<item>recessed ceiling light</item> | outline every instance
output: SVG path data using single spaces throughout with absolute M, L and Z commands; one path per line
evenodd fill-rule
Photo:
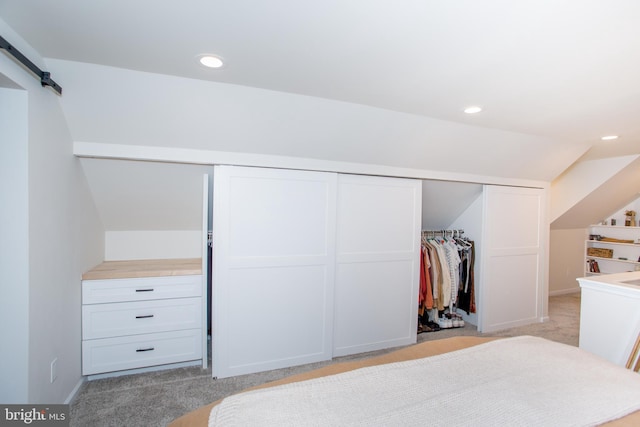
M 479 112 L 482 111 L 482 108 L 478 106 L 471 106 L 464 109 L 464 112 L 468 114 L 474 114 Z
M 217 56 L 213 55 L 203 55 L 199 57 L 199 62 L 203 65 L 210 68 L 221 68 L 224 64 L 221 58 Z
M 600 138 L 605 141 L 618 139 L 618 135 L 607 135 L 609 136 L 604 136 Z

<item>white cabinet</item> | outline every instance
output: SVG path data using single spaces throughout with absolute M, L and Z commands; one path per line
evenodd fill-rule
M 107 276 L 155 274 L 144 267 L 144 262 L 118 262 L 121 269 L 105 273 L 104 266 L 111 263 L 104 263 L 97 269 L 86 273 L 82 282 L 82 375 L 91 375 L 199 360 L 203 360 L 203 280 L 200 274 L 180 275 L 180 270 L 171 270 L 178 275 L 170 276 L 103 278 Z M 134 271 L 130 268 L 123 271 L 123 265 L 134 266 Z M 195 268 L 199 269 L 199 259 L 193 262 Z
M 162 332 L 169 330 L 194 329 L 200 329 L 202 318 L 202 305 L 200 296 L 189 298 L 173 298 L 158 300 L 97 304 L 84 304 L 82 310 L 82 323 L 83 336 L 85 340 L 127 335 L 136 335 L 145 333 Z
M 600 225 L 591 225 L 588 230 L 588 234 L 585 244 L 585 270 L 584 277 L 601 274 L 611 274 L 632 271 L 640 269 L 640 227 L 635 227 Z
M 640 331 L 640 272 L 627 272 L 621 273 L 578 278 L 581 290 L 580 330 L 579 347 L 619 365 L 624 366 Z
M 83 375 L 89 375 L 147 367 L 197 360 L 201 357 L 201 343 L 200 330 L 173 331 L 160 333 L 117 337 L 93 340 L 84 340 L 82 345 L 83 367 Z

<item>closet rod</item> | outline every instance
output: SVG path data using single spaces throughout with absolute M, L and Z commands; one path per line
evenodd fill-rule
M 441 235 L 449 234 L 456 235 L 460 236 L 460 235 L 464 234 L 464 229 L 442 229 L 438 230 L 422 230 L 422 233 L 427 234 L 443 234 Z
M 50 73 L 41 70 L 32 62 L 18 50 L 10 44 L 7 40 L 0 36 L 0 49 L 4 49 L 10 54 L 19 62 L 40 78 L 41 84 L 43 87 L 50 86 L 60 95 L 62 94 L 62 88 L 54 81 L 50 77 Z

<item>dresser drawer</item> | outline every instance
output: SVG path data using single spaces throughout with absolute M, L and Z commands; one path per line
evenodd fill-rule
M 82 306 L 82 333 L 83 339 L 92 339 L 180 330 L 202 328 L 202 301 L 200 297 L 193 298 L 181 298 L 175 299 L 87 305 Z
M 194 297 L 202 295 L 202 275 L 189 275 L 187 276 L 175 276 L 153 277 L 122 279 L 94 280 L 83 280 L 82 285 L 82 304 L 88 304 L 149 300 L 173 298 Z
M 189 330 L 113 338 L 109 338 L 83 341 L 82 345 L 83 375 L 87 375 L 173 363 L 202 359 L 202 350 L 201 329 Z

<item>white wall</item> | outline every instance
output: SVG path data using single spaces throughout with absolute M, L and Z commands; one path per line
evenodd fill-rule
M 159 259 L 192 258 L 200 258 L 202 254 L 202 230 L 136 230 L 134 231 L 105 231 L 105 261 L 124 260 Z
M 550 232 L 549 291 L 550 296 L 579 291 L 579 285 L 576 279 L 584 276 L 585 250 L 585 244 L 586 230 L 582 228 L 577 229 L 567 229 L 555 230 L 553 228 Z
M 28 277 L 20 270 L 20 265 L 8 267 L 10 274 L 28 278 L 28 293 L 22 291 L 14 303 L 28 314 L 28 318 L 18 319 L 0 325 L 3 331 L 7 328 L 28 329 L 28 355 L 21 348 L 18 356 L 28 363 L 28 375 L 19 374 L 20 388 L 28 391 L 19 398 L 25 403 L 63 403 L 81 382 L 80 341 L 80 279 L 82 272 L 102 259 L 104 248 L 103 230 L 77 158 L 72 155 L 72 140 L 63 115 L 59 96 L 49 89 L 41 87 L 40 81 L 4 53 L 0 58 L 0 73 L 25 89 L 28 144 L 28 168 L 20 170 L 13 185 L 22 186 L 28 201 L 28 216 L 24 217 L 26 210 L 24 206 L 8 206 L 3 203 L 3 209 L 9 209 L 8 215 L 20 216 L 28 220 L 28 236 L 21 232 L 15 247 L 28 247 Z M 48 68 L 40 56 L 17 35 L 4 21 L 0 20 L 0 34 L 42 69 Z M 57 379 L 50 383 L 50 363 L 57 357 Z M 52 70 L 52 78 L 64 88 L 66 83 Z M 3 393 L 7 386 L 3 378 L 0 383 Z M 12 107 L 23 108 L 24 104 L 18 102 Z
M 632 201 L 619 208 L 617 211 L 612 213 L 608 218 L 603 218 L 611 224 L 611 219 L 616 219 L 618 226 L 624 226 L 626 217 L 625 214 L 626 211 L 635 211 L 636 215 L 636 223 L 632 226 L 640 226 L 640 198 Z
M 102 229 L 95 208 L 83 183 L 79 160 L 73 156 L 71 139 L 56 94 L 41 89 L 30 91 L 30 101 L 29 128 L 30 135 L 29 178 L 30 313 L 29 398 L 31 402 L 57 402 L 65 400 L 80 378 L 80 346 L 81 328 L 80 309 L 81 299 L 80 278 L 82 271 L 87 267 L 84 262 L 95 264 L 101 260 L 103 249 Z M 50 364 L 56 357 L 59 377 L 56 383 L 50 384 Z
M 0 88 L 0 157 L 0 324 L 0 361 L 0 402 L 8 404 L 26 402 L 28 394 L 27 382 L 28 376 L 29 309 L 28 304 L 29 293 L 28 202 L 27 94 L 24 90 Z
M 212 175 L 212 166 L 158 162 L 145 162 L 108 159 L 81 158 L 80 162 L 105 230 L 105 260 L 163 259 L 178 258 L 200 258 L 202 250 L 202 229 L 203 178 L 204 174 Z

